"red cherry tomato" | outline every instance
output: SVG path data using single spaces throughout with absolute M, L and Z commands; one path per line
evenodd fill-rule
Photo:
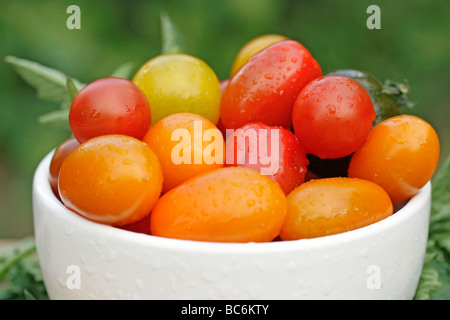
M 120 78 L 110 77 L 97 80 L 87 85 L 77 94 L 72 102 L 69 115 L 69 121 L 72 132 L 75 138 L 81 143 L 91 138 L 102 135 L 111 134 L 121 134 L 130 136 L 141 140 L 148 130 L 151 123 L 151 113 L 148 101 L 144 93 L 132 82 L 126 79 Z
M 229 81 L 229 79 L 226 79 L 221 81 L 220 82 L 220 87 L 222 94 L 228 85 Z
M 143 218 L 135 222 L 121 226 L 117 226 L 117 228 L 121 229 L 138 233 L 142 233 L 144 234 L 151 235 L 150 224 L 150 213 Z
M 226 129 L 223 123 L 221 118 L 220 117 L 216 125 L 217 127 L 221 132 L 225 139 L 226 135 Z M 224 91 L 228 85 L 229 81 L 229 79 L 225 79 L 220 82 L 220 86 L 222 93 L 222 95 Z
M 257 170 L 266 175 L 278 183 L 286 195 L 305 181 L 305 175 L 307 170 L 308 160 L 302 147 L 294 134 L 290 131 L 282 127 L 268 126 L 261 123 L 250 123 L 239 128 L 227 138 L 227 158 L 226 166 L 241 166 Z
M 306 48 L 297 41 L 289 40 L 284 40 L 269 46 L 253 56 L 230 80 L 223 94 L 221 105 L 221 117 L 225 127 L 234 129 L 251 122 L 261 122 L 268 125 L 275 125 L 290 128 L 292 122 L 291 118 L 293 105 L 300 91 L 308 82 L 321 75 L 321 67 Z
M 339 158 L 349 155 L 357 150 L 366 140 L 376 116 L 372 101 L 367 91 L 356 81 L 350 78 L 342 76 L 328 75 L 316 79 L 307 84 L 300 93 L 295 103 L 292 116 L 294 132 L 307 152 L 322 158 Z

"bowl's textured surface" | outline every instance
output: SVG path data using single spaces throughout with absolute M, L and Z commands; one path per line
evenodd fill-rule
M 42 161 L 36 170 L 33 185 L 33 202 L 35 235 L 38 255 L 47 291 L 51 299 L 413 299 L 421 272 L 427 243 L 430 208 L 431 188 L 430 182 L 399 211 L 392 216 L 369 226 L 345 233 L 320 238 L 270 243 L 215 243 L 188 241 L 155 237 L 123 230 L 89 221 L 66 209 L 53 194 L 48 181 L 48 172 L 52 151 Z

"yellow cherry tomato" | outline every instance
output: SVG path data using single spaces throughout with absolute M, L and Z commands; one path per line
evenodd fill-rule
M 240 50 L 235 58 L 231 69 L 230 76 L 233 76 L 252 56 L 262 50 L 268 46 L 272 44 L 283 40 L 287 40 L 288 38 L 284 36 L 276 34 L 265 34 L 267 35 L 262 35 L 253 39 L 244 45 Z
M 146 95 L 152 110 L 152 124 L 156 123 L 163 118 L 171 114 L 184 112 L 197 114 L 202 116 L 214 123 L 217 123 L 220 115 L 220 105 L 221 95 L 220 82 L 215 73 L 203 60 L 186 54 L 164 54 L 156 57 L 145 63 L 134 76 L 132 80 Z

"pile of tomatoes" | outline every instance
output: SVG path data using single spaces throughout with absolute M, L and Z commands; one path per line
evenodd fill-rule
M 392 215 L 397 207 L 416 194 L 431 179 L 439 158 L 439 139 L 431 125 L 416 116 L 402 114 L 374 123 L 377 116 L 371 97 L 365 88 L 354 79 L 341 75 L 323 75 L 321 66 L 307 49 L 299 42 L 279 35 L 265 35 L 252 40 L 241 49 L 232 65 L 229 79 L 220 81 L 212 69 L 202 60 L 187 54 L 162 54 L 145 63 L 130 80 L 114 77 L 98 79 L 81 89 L 72 101 L 69 118 L 73 137 L 56 148 L 50 167 L 50 183 L 55 193 L 66 207 L 89 220 L 137 232 L 178 239 L 219 242 L 261 242 L 319 237 L 344 232 L 365 226 Z M 327 165 L 344 158 L 345 171 L 327 177 L 311 170 L 314 161 L 321 160 Z

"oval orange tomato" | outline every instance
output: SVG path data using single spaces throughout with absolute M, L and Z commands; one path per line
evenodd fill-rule
M 263 242 L 272 241 L 279 233 L 283 222 L 286 216 L 286 197 L 279 185 L 269 178 L 252 169 L 240 167 L 227 167 L 209 171 L 193 178 L 164 194 L 157 203 L 151 213 L 151 233 L 156 236 L 190 240 L 221 242 Z
M 379 186 L 372 182 L 360 179 L 340 177 L 338 178 L 327 178 L 308 181 L 295 189 L 287 196 L 288 213 L 280 234 L 281 240 L 293 240 L 305 238 L 312 238 L 330 235 L 360 228 L 381 220 L 393 214 L 393 205 L 387 193 Z

